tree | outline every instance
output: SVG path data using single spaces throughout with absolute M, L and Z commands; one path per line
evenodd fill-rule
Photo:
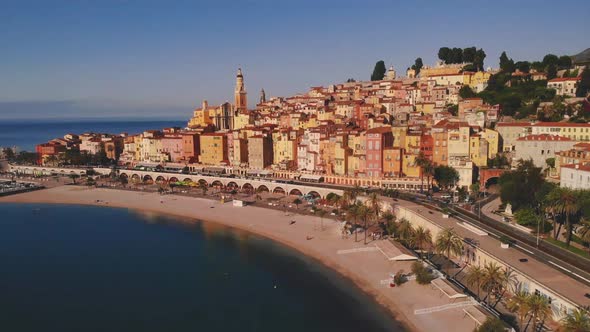
M 572 64 L 572 60 L 570 56 L 564 55 L 562 56 L 560 56 L 557 62 L 557 66 L 558 65 L 560 69 L 567 69 L 571 68 Z
M 69 175 L 69 176 L 72 180 L 74 185 L 75 183 L 76 185 L 76 179 L 80 177 L 80 175 L 72 173 L 72 174 Z
M 314 213 L 320 217 L 320 230 L 322 231 L 324 230 L 323 223 L 323 219 L 327 213 L 327 211 L 322 209 L 316 209 L 318 210 L 314 210 Z
M 346 82 L 349 83 L 355 82 L 357 81 L 353 78 L 348 78 Z
M 579 97 L 586 97 L 590 92 L 590 68 L 587 68 L 582 72 L 580 82 L 579 80 L 578 86 L 576 92 L 576 96 Z
M 371 81 L 376 81 L 381 80 L 384 78 L 386 71 L 386 69 L 385 64 L 383 60 L 379 60 L 375 65 L 373 72 L 371 76 Z
M 474 59 L 474 64 L 476 68 L 476 70 L 481 71 L 485 70 L 484 69 L 484 60 L 486 56 L 486 54 L 483 49 L 478 49 L 476 52 Z
M 501 53 L 500 60 L 500 69 L 506 73 L 510 73 L 514 72 L 515 68 L 515 65 L 513 60 L 508 58 L 508 57 L 505 51 Z
M 516 221 L 519 225 L 526 226 L 536 226 L 537 224 L 537 216 L 534 211 L 530 208 L 524 208 L 520 209 L 514 213 L 514 217 Z
M 521 330 L 523 327 L 524 321 L 528 314 L 528 300 L 529 294 L 525 291 L 519 287 L 509 299 L 506 304 L 506 308 L 511 312 L 516 314 L 518 319 L 518 323 Z
M 368 201 L 369 206 L 371 210 L 375 213 L 375 217 L 378 218 L 381 210 L 381 201 L 377 193 L 376 194 L 375 192 L 370 194 Z
M 355 242 L 358 242 L 358 234 L 357 230 L 358 224 L 358 218 L 362 215 L 363 211 L 361 209 L 364 205 L 357 201 L 356 203 L 348 207 L 347 215 L 349 219 L 349 221 L 354 221 Z
M 484 264 L 483 275 L 481 281 L 482 289 L 488 293 L 486 297 L 489 301 L 490 296 L 498 296 L 502 290 L 504 279 L 504 272 L 500 266 L 494 262 Z
M 421 193 L 423 188 L 424 180 L 424 176 L 425 174 L 424 169 L 429 162 L 430 164 L 430 160 L 425 156 L 423 152 L 419 152 L 419 153 L 414 162 L 416 166 L 420 167 L 421 188 Z
M 461 237 L 455 232 L 453 228 L 446 228 L 440 232 L 437 236 L 435 243 L 435 248 L 437 253 L 444 253 L 450 262 L 451 255 L 462 255 L 463 251 L 463 241 Z
M 298 207 L 301 203 L 302 205 L 302 203 L 301 199 L 297 198 L 292 202 L 296 205 L 297 210 L 298 208 Z
M 547 66 L 547 80 L 549 80 L 553 79 L 557 77 L 557 69 L 556 65 L 552 64 Z
M 544 321 L 552 315 L 551 307 L 547 299 L 547 298 L 537 294 L 533 294 L 528 297 L 527 304 L 528 311 L 531 317 L 533 325 L 532 331 L 538 331 L 537 326 L 538 322 L 540 322 L 542 327 Z
M 450 187 L 455 185 L 459 180 L 459 174 L 453 167 L 441 165 L 434 168 L 434 179 L 438 182 L 439 186 L 445 189 L 449 189 Z
M 451 63 L 456 64 L 463 63 L 463 50 L 460 48 L 453 48 L 451 51 Z
M 451 57 L 451 50 L 447 47 L 441 47 L 438 52 L 438 58 L 446 63 L 450 63 Z
M 476 265 L 470 265 L 466 273 L 466 277 L 465 281 L 468 285 L 473 286 L 475 286 L 477 291 L 477 298 L 479 299 L 480 297 L 481 281 L 483 277 L 484 273 L 483 269 L 480 266 Z
M 552 202 L 556 212 L 565 215 L 566 237 L 566 245 L 569 247 L 572 237 L 574 220 L 578 215 L 581 209 L 580 204 L 579 206 L 580 193 L 572 190 L 568 188 L 557 187 L 553 190 L 556 191 L 548 196 L 556 199 Z M 557 236 L 559 236 L 559 229 L 557 232 Z
M 429 229 L 425 229 L 423 226 L 418 226 L 414 231 L 411 238 L 411 243 L 413 247 L 420 250 L 420 257 L 423 258 L 423 251 L 432 247 L 432 235 Z
M 474 200 L 477 200 L 479 196 L 480 190 L 481 189 L 480 186 L 479 182 L 475 182 L 477 183 L 472 184 L 469 189 L 470 189 L 471 193 L 472 196 Z
M 415 70 L 415 75 L 418 75 L 420 73 L 421 69 L 423 66 L 423 62 L 421 58 L 419 57 L 415 60 L 415 64 L 413 65 L 412 65 L 411 69 Z
M 527 73 L 531 72 L 530 71 L 530 62 L 526 61 L 519 61 L 515 63 L 515 68 L 522 72 Z
M 539 202 L 534 195 L 522 195 L 522 193 L 527 192 L 536 193 L 542 186 L 544 181 L 541 168 L 535 166 L 532 160 L 521 160 L 518 161 L 517 168 L 513 171 L 503 173 L 499 178 L 498 183 L 500 186 L 500 195 L 502 202 L 511 204 L 513 208 L 517 210 L 522 207 L 536 207 Z
M 476 48 L 474 47 L 470 47 L 468 48 L 464 48 L 463 51 L 463 62 L 470 63 L 474 63 L 475 58 L 476 54 Z
M 484 322 L 483 324 L 478 327 L 473 331 L 478 332 L 502 332 L 506 331 L 506 327 L 504 323 L 499 318 L 495 317 L 488 317 Z
M 551 54 L 546 54 L 548 55 L 545 55 L 542 61 L 542 62 L 545 67 L 553 65 L 553 66 L 557 66 L 559 62 L 559 58 L 555 55 Z
M 459 96 L 464 99 L 471 98 L 473 98 L 477 96 L 475 92 L 467 85 L 463 85 L 460 89 L 459 92 Z
M 6 159 L 10 161 L 14 159 L 15 158 L 15 154 L 12 148 L 4 148 L 2 151 L 2 153 Z
M 561 320 L 561 324 L 565 332 L 585 332 L 590 331 L 590 315 L 587 309 L 581 308 L 576 308 L 573 312 L 569 313 L 563 318 Z
M 413 237 L 414 231 L 413 227 L 412 227 L 410 221 L 405 218 L 401 218 L 397 226 L 397 235 L 401 243 L 407 246 L 410 246 L 412 237 Z

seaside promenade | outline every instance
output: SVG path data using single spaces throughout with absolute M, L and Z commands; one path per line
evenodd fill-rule
M 314 258 L 352 280 L 362 289 L 373 297 L 411 330 L 416 331 L 472 331 L 478 324 L 475 320 L 485 320 L 485 314 L 468 298 L 451 298 L 436 287 L 420 285 L 411 280 L 398 287 L 389 287 L 390 276 L 399 271 L 410 272 L 411 261 L 391 261 L 381 250 L 376 249 L 379 243 L 373 240 L 365 246 L 362 241 L 354 242 L 354 236 L 343 238 L 341 234 L 340 222 L 324 219 L 324 230 L 319 229 L 320 218 L 294 214 L 286 215 L 284 211 L 265 209 L 253 206 L 235 207 L 229 202 L 223 203 L 207 199 L 172 195 L 163 196 L 156 193 L 136 192 L 111 189 L 100 189 L 78 186 L 60 186 L 50 189 L 0 198 L 0 203 L 7 202 L 69 204 L 80 204 L 127 208 L 148 212 L 168 214 L 211 222 L 211 226 L 217 223 L 249 231 L 278 241 Z

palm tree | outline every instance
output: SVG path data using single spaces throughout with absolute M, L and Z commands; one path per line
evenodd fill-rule
M 427 163 L 431 162 L 429 161 L 431 160 L 427 159 L 423 152 L 419 152 L 419 153 L 414 162 L 416 166 L 420 167 L 421 190 L 421 192 L 423 192 L 424 176 L 425 174 L 424 169 Z
M 73 173 L 68 176 L 72 179 L 74 185 L 75 183 L 76 185 L 76 179 L 80 177 L 78 174 L 73 174 Z
M 324 228 L 323 225 L 323 219 L 327 213 L 328 212 L 322 209 L 317 209 L 313 211 L 315 212 L 314 213 L 320 217 L 320 229 L 322 232 Z
M 504 279 L 504 272 L 498 264 L 494 262 L 490 262 L 485 264 L 483 271 L 482 282 L 482 288 L 488 293 L 486 296 L 489 304 L 489 299 L 492 295 L 496 296 L 500 293 Z
M 370 208 L 372 209 L 375 214 L 375 217 L 378 218 L 380 213 L 381 207 L 381 202 L 379 197 L 377 193 L 371 193 L 371 194 L 369 197 L 368 203 Z
M 459 256 L 463 254 L 463 241 L 461 237 L 455 232 L 453 228 L 446 228 L 440 232 L 437 236 L 435 243 L 435 248 L 438 253 L 444 253 L 449 261 L 452 254 Z
M 523 328 L 524 321 L 528 315 L 529 312 L 528 307 L 528 302 L 529 294 L 525 291 L 519 287 L 515 292 L 509 300 L 507 301 L 506 306 L 509 311 L 516 314 L 518 318 L 520 330 L 524 329 Z
M 426 174 L 427 180 L 427 193 L 430 193 L 432 185 L 431 187 L 431 183 L 432 184 L 431 180 L 434 175 L 434 171 L 435 167 L 433 163 L 430 161 L 428 161 L 423 167 L 423 172 L 425 176 Z
M 472 265 L 468 268 L 468 269 L 466 273 L 466 278 L 465 280 L 467 284 L 472 286 L 476 286 L 477 292 L 477 297 L 479 300 L 480 296 L 481 280 L 482 280 L 484 272 L 482 268 L 480 266 Z
M 373 213 L 372 209 L 364 205 L 361 205 L 358 210 L 358 216 L 360 219 L 364 221 L 364 243 L 366 246 L 367 242 L 367 238 L 368 224 L 369 219 L 371 219 Z
M 586 220 L 584 217 L 581 222 L 581 226 L 578 230 L 578 232 L 580 239 L 588 244 L 588 249 L 590 253 L 590 220 Z
M 410 222 L 406 218 L 402 218 L 399 222 L 397 226 L 397 233 L 398 237 L 400 240 L 400 242 L 407 246 L 409 246 L 414 232 L 414 230 Z
M 528 297 L 527 304 L 527 308 L 532 320 L 533 324 L 533 331 L 538 331 L 537 326 L 538 322 L 541 322 L 541 329 L 544 321 L 552 315 L 551 307 L 547 299 L 539 294 L 533 294 Z
M 579 204 L 579 198 L 576 192 L 568 188 L 555 187 L 557 188 L 553 189 L 559 193 L 559 197 L 554 201 L 556 211 L 565 215 L 565 223 L 567 235 L 566 236 L 566 244 L 569 248 L 573 231 L 573 223 L 570 217 L 575 217 L 579 212 L 581 208 Z M 559 230 L 557 235 L 559 237 Z
M 423 253 L 424 249 L 431 248 L 432 244 L 432 236 L 430 230 L 426 229 L 421 226 L 418 226 L 413 233 L 411 241 L 412 245 L 421 250 L 420 256 L 423 260 Z
M 590 316 L 588 310 L 581 308 L 576 308 L 572 313 L 568 313 L 561 321 L 561 324 L 565 332 L 583 332 L 590 331 Z
M 358 219 L 361 213 L 360 209 L 362 206 L 361 204 L 357 202 L 357 203 L 352 205 L 348 207 L 347 216 L 349 219 L 349 221 L 354 221 L 355 242 L 358 242 L 358 232 L 356 231 L 358 224 Z

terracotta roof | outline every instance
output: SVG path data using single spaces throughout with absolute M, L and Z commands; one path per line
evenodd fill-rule
M 573 81 L 577 81 L 581 80 L 581 77 L 564 77 L 560 78 L 555 78 L 551 80 L 548 81 L 548 83 L 556 82 Z
M 538 122 L 534 124 L 531 126 L 538 127 L 590 127 L 590 123 L 577 123 L 557 122 Z
M 564 165 L 561 165 L 562 168 L 576 169 L 584 171 L 590 172 L 590 165 L 586 164 L 568 164 Z
M 501 122 L 496 124 L 496 127 L 523 127 L 530 126 L 533 124 L 529 122 Z
M 573 141 L 570 138 L 556 135 L 544 134 L 540 134 L 536 135 L 530 135 L 523 137 L 518 138 L 517 140 L 520 141 Z

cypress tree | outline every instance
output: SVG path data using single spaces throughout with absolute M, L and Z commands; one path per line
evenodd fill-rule
M 371 81 L 374 81 L 383 80 L 384 76 L 385 76 L 386 70 L 385 64 L 383 60 L 379 60 L 375 65 L 373 72 L 371 76 Z

